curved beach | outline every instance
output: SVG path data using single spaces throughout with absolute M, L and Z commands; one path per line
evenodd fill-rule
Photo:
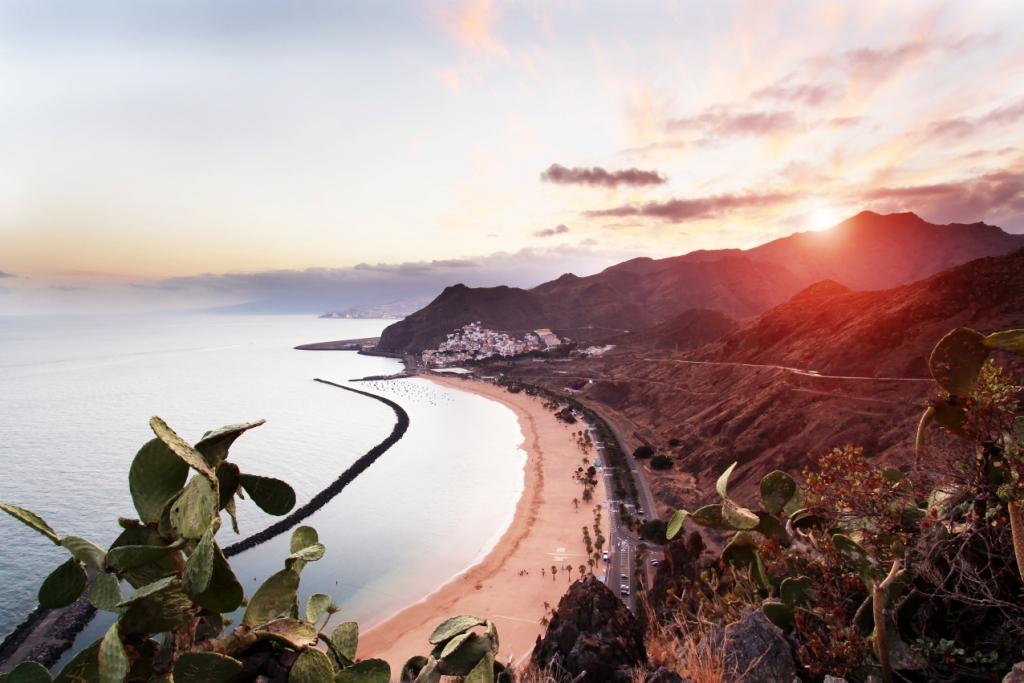
M 581 424 L 568 425 L 556 419 L 540 399 L 523 393 L 512 394 L 497 386 L 476 381 L 430 376 L 429 380 L 450 389 L 471 392 L 505 405 L 516 414 L 524 439 L 522 446 L 527 453 L 523 494 L 517 505 L 512 522 L 498 542 L 482 560 L 423 599 L 375 625 L 360 636 L 358 656 L 385 658 L 396 672 L 409 657 L 429 651 L 427 637 L 437 624 L 449 616 L 468 614 L 489 618 L 497 625 L 501 641 L 500 660 L 518 662 L 525 658 L 542 632 L 547 603 L 553 609 L 570 583 L 570 573 L 560 570 L 552 580 L 551 566 L 572 565 L 571 579 L 579 578 L 578 566 L 587 560 L 581 527 L 593 525 L 593 506 L 606 502 L 603 487 L 597 486 L 593 502 L 574 508 L 573 499 L 581 497 L 582 487 L 572 478 L 583 457 L 594 457 L 581 451 L 572 434 L 582 428 Z M 603 533 L 607 539 L 607 514 L 602 514 Z

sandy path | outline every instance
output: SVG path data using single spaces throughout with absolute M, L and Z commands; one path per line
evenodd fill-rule
M 576 443 L 573 433 L 583 428 L 581 424 L 567 425 L 557 420 L 538 398 L 506 392 L 503 388 L 481 382 L 431 376 L 429 380 L 456 390 L 470 391 L 504 404 L 516 413 L 524 438 L 523 448 L 527 451 L 524 494 L 518 503 L 513 522 L 492 551 L 479 563 L 433 593 L 360 635 L 358 658 L 381 657 L 389 662 L 395 675 L 408 657 L 429 652 L 427 637 L 436 625 L 451 615 L 470 614 L 491 619 L 498 627 L 501 646 L 499 661 L 520 661 L 528 655 L 542 629 L 546 601 L 553 609 L 569 584 L 569 573 L 559 570 L 552 581 L 551 566 L 573 565 L 572 579 L 579 577 L 578 566 L 587 560 L 581 527 L 593 525 L 593 506 L 605 502 L 603 486 L 598 484 L 592 504 L 580 504 L 577 512 L 571 500 L 581 497 L 582 487 L 572 478 L 583 457 L 593 457 L 593 453 L 585 454 Z M 602 513 L 603 536 L 608 537 L 607 512 Z M 528 570 L 528 575 L 520 576 L 520 570 Z M 603 566 L 594 571 L 603 575 Z

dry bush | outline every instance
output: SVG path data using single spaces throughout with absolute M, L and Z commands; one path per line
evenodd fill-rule
M 647 618 L 648 632 L 646 643 L 649 664 L 652 670 L 663 667 L 675 670 L 685 680 L 695 683 L 721 683 L 725 678 L 724 652 L 719 649 L 699 646 L 701 639 L 714 626 L 711 622 L 704 620 L 683 619 L 676 615 L 668 622 L 657 620 L 647 597 L 643 593 L 642 606 Z M 646 672 L 638 672 L 636 680 L 642 683 Z

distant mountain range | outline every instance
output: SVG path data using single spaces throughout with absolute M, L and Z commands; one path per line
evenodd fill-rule
M 929 223 L 912 213 L 881 215 L 866 210 L 826 231 L 797 233 L 750 249 L 703 250 L 664 259 L 636 258 L 610 267 L 594 275 L 583 277 L 567 274 L 529 290 L 510 287 L 470 288 L 460 284 L 448 287 L 427 306 L 383 330 L 379 348 L 391 352 L 415 352 L 435 346 L 451 330 L 475 319 L 492 328 L 512 331 L 548 327 L 565 336 L 588 342 L 662 326 L 658 337 L 671 346 L 671 320 L 697 308 L 735 318 L 757 316 L 818 281 L 829 280 L 849 289 L 874 290 L 899 286 L 976 259 L 1000 255 L 1024 246 L 1024 235 L 1009 234 L 998 227 L 982 223 L 938 225 Z M 715 336 L 699 334 L 685 343 L 684 349 L 714 338 L 728 326 L 727 318 L 710 321 L 705 314 L 703 321 L 714 325 Z
M 429 303 L 429 299 L 402 299 L 384 303 L 353 306 L 339 311 L 331 311 L 321 314 L 318 318 L 373 319 L 401 319 L 421 308 Z

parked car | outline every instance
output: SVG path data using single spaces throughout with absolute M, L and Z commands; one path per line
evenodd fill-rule
M 605 562 L 609 562 L 609 552 L 606 550 L 602 552 L 602 557 Z
M 659 560 L 656 558 L 652 558 L 651 561 L 650 560 L 652 566 L 658 566 L 659 564 Z

